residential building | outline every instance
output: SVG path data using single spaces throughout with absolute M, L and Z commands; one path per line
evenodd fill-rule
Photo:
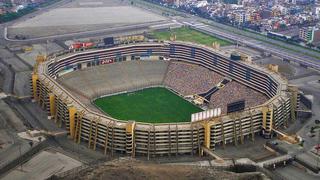
M 300 29 L 299 36 L 300 39 L 307 43 L 316 43 L 320 41 L 320 29 L 316 27 L 304 27 Z

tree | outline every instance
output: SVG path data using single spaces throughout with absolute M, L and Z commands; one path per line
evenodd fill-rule
M 29 144 L 31 148 L 33 145 L 33 141 L 30 141 Z
M 223 0 L 224 3 L 229 4 L 237 4 L 238 2 L 238 0 Z

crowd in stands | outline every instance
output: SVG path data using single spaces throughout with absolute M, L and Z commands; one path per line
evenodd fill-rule
M 212 108 L 218 108 L 220 107 L 222 111 L 222 115 L 227 113 L 227 105 L 230 103 L 237 102 L 235 101 L 245 100 L 245 108 L 256 106 L 262 104 L 268 100 L 267 96 L 250 88 L 235 81 L 233 81 L 228 83 L 225 87 L 219 90 L 215 93 L 212 95 L 210 100 Z
M 165 85 L 175 90 L 184 95 L 189 95 L 203 93 L 209 90 L 210 89 L 222 80 L 223 80 L 223 76 L 220 75 L 201 66 L 190 64 L 179 62 L 171 62 L 168 68 L 167 74 L 165 79 L 164 80 L 164 85 Z
M 201 66 L 180 62 L 171 62 L 168 68 L 167 74 L 164 81 L 164 85 L 165 85 L 184 95 L 199 94 L 207 91 L 224 79 L 224 77 L 220 75 Z M 210 108 L 221 108 L 223 114 L 227 114 L 227 105 L 236 101 L 245 100 L 245 108 L 256 106 L 264 103 L 268 99 L 265 95 L 235 81 L 230 81 L 232 82 L 227 83 L 225 87 L 219 90 L 212 95 L 210 101 Z

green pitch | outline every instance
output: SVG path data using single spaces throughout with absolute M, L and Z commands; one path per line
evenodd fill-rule
M 177 95 L 173 93 L 165 88 L 149 88 L 147 89 L 141 90 L 129 93 L 111 96 L 100 98 L 94 101 L 95 105 L 108 114 L 112 117 L 117 119 L 126 120 L 133 120 L 141 122 L 152 123 L 160 123 L 183 122 L 191 122 L 191 114 L 202 111 L 203 110 L 196 106 Z
M 220 47 L 221 46 L 231 45 L 231 43 L 225 40 L 212 36 L 206 34 L 189 28 L 185 27 L 181 28 L 173 29 L 169 31 L 156 31 L 151 33 L 152 36 L 157 39 L 162 40 L 169 40 L 171 35 L 171 34 L 175 34 L 178 41 L 186 41 L 204 45 L 208 46 L 212 46 L 213 41 L 214 42 L 216 42 L 220 43 Z

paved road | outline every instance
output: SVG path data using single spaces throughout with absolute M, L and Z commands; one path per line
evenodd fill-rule
M 320 60 L 316 58 L 307 56 L 303 54 L 299 53 L 294 53 L 287 49 L 283 48 L 277 47 L 271 44 L 257 40 L 246 37 L 241 35 L 235 34 L 229 33 L 231 32 L 221 31 L 221 30 L 206 24 L 194 22 L 183 21 L 181 22 L 192 27 L 200 31 L 214 35 L 222 36 L 222 37 L 233 40 L 233 41 L 238 42 L 252 48 L 258 49 L 262 51 L 270 53 L 283 58 L 286 59 L 291 60 L 300 64 L 303 64 L 309 67 L 312 67 L 316 69 L 320 69 Z M 320 53 L 319 56 L 320 58 Z
M 212 25 L 212 26 L 222 30 L 225 32 L 232 32 L 232 34 L 240 35 L 246 37 L 248 37 L 248 39 L 261 40 L 259 41 L 266 42 L 266 41 L 270 44 L 276 44 L 280 46 L 284 46 L 288 48 L 292 49 L 298 52 L 302 52 L 302 54 L 307 53 L 313 56 L 317 56 L 320 57 L 320 53 L 319 51 L 315 51 L 311 49 L 307 49 L 301 46 L 294 45 L 292 44 L 277 40 L 272 39 L 260 34 L 258 34 L 254 32 L 245 31 L 237 28 L 222 24 L 213 21 L 209 21 L 202 18 L 197 17 L 193 17 L 193 19 L 197 20 L 199 22 L 204 22 L 209 24 Z
M 4 76 L 8 78 L 4 78 L 3 87 L 1 87 L 5 93 L 9 94 L 12 93 L 14 88 L 13 85 L 15 74 L 15 72 L 14 72 L 8 68 L 7 64 L 5 64 L 2 60 L 0 56 L 0 69 L 2 73 L 3 77 Z
M 313 174 L 309 174 L 302 168 L 297 167 L 299 166 L 291 165 L 290 163 L 290 165 L 283 167 L 278 167 L 275 171 L 276 173 L 274 174 L 278 174 L 282 175 L 280 176 L 289 180 L 315 180 L 319 179 L 319 176 L 311 175 Z
M 316 119 L 320 119 L 320 89 L 316 89 L 307 85 L 302 85 L 304 86 L 300 86 L 299 88 L 308 94 L 312 94 L 314 96 L 313 111 L 313 116 L 311 120 L 307 123 L 304 126 L 299 132 L 298 130 L 298 135 L 302 137 L 305 141 L 304 144 L 304 148 L 305 150 L 309 150 L 318 143 L 318 138 L 320 138 L 320 137 L 316 137 L 319 135 L 318 134 L 317 132 L 315 137 L 311 137 L 307 136 L 308 132 L 309 132 L 311 127 L 315 125 L 314 120 Z
M 259 34 L 253 32 L 245 31 L 230 26 L 215 22 L 210 20 L 184 13 L 180 12 L 153 4 L 148 3 L 142 0 L 134 0 L 139 6 L 144 7 L 149 10 L 160 13 L 162 11 L 168 11 L 174 14 L 183 14 L 186 18 L 178 18 L 179 22 L 210 34 L 221 36 L 225 38 L 233 40 L 254 48 L 268 52 L 272 53 L 282 58 L 292 60 L 298 63 L 303 64 L 316 69 L 320 69 L 320 52 L 294 45 L 284 42 L 268 38 Z

